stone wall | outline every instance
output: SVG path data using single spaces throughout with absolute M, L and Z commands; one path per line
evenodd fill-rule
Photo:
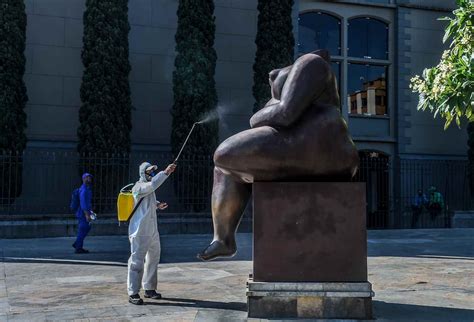
M 443 131 L 444 121 L 439 118 L 433 121 L 433 114 L 426 112 L 418 112 L 416 108 L 418 101 L 418 95 L 412 93 L 409 87 L 410 78 L 416 74 L 421 75 L 424 68 L 435 66 L 439 61 L 443 51 L 446 47 L 442 42 L 446 22 L 437 20 L 438 18 L 449 15 L 450 11 L 453 6 L 451 1 L 398 1 L 404 3 L 408 5 L 397 8 L 398 40 L 398 112 L 399 150 L 401 154 L 412 154 L 465 156 L 467 148 L 467 135 L 465 127 L 459 129 L 454 123 L 448 131 Z M 446 10 L 438 10 L 443 7 Z

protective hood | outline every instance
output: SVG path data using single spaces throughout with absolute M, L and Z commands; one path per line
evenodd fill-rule
M 140 178 L 139 182 L 147 182 L 151 180 L 151 177 L 150 177 L 146 175 L 146 171 L 155 171 L 155 175 L 157 170 L 158 169 L 156 165 L 153 165 L 148 162 L 144 162 L 140 165 L 139 170 L 139 174 Z
M 145 173 L 148 168 L 152 166 L 149 162 L 143 162 L 139 167 L 139 177 L 140 177 L 139 181 L 142 182 L 147 182 L 146 174 Z

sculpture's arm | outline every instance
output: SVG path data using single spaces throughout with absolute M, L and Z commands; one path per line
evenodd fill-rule
M 282 89 L 285 83 L 289 73 L 292 67 L 292 65 L 288 66 L 280 69 L 274 70 L 269 73 L 269 79 L 271 86 L 271 90 L 272 98 L 276 100 L 280 100 L 281 99 L 281 95 Z M 269 102 L 265 105 L 270 105 L 271 103 Z
M 325 89 L 331 74 L 329 64 L 322 58 L 316 55 L 304 55 L 293 64 L 293 66 L 283 87 L 280 100 L 270 100 L 264 108 L 252 116 L 250 123 L 252 128 L 263 126 L 282 127 L 287 127 L 294 123 L 304 112 L 314 99 L 320 96 Z

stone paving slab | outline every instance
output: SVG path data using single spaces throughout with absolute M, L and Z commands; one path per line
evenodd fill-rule
M 160 264 L 158 289 L 165 297 L 161 300 L 147 300 L 145 306 L 135 306 L 128 304 L 126 290 L 126 270 L 129 248 L 127 236 L 89 237 L 85 246 L 91 250 L 91 254 L 77 255 L 72 252 L 72 238 L 59 238 L 12 240 L 0 239 L 0 321 L 246 321 L 246 309 L 245 284 L 252 267 L 251 258 L 251 234 L 238 234 L 239 254 L 231 260 L 219 260 L 207 263 L 196 260 L 195 256 L 213 237 L 208 235 L 170 235 L 162 237 L 162 264 Z M 369 278 L 375 292 L 374 303 L 375 315 L 379 321 L 474 321 L 474 230 L 457 229 L 453 230 L 426 230 L 370 231 L 368 240 L 369 260 Z

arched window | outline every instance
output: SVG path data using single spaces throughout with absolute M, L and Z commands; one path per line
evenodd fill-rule
M 339 19 L 331 15 L 321 12 L 307 12 L 299 15 L 298 24 L 299 28 L 298 35 L 298 51 L 300 55 L 319 49 L 327 49 L 331 56 L 339 56 L 341 53 L 341 23 Z
M 384 60 L 388 59 L 388 25 L 380 20 L 368 17 L 364 17 L 360 18 L 356 18 L 349 20 L 348 29 L 348 56 L 369 59 L 379 59 Z

